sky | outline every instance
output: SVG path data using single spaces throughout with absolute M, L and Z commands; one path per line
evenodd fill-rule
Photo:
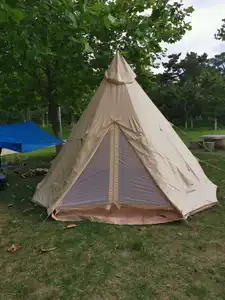
M 214 39 L 214 35 L 221 26 L 223 17 L 225 19 L 225 0 L 183 0 L 183 2 L 186 7 L 193 6 L 195 10 L 190 18 L 189 18 L 192 26 L 192 30 L 186 33 L 182 39 L 182 40 L 174 44 L 163 44 L 168 50 L 167 55 L 173 53 L 177 53 L 182 52 L 184 57 L 187 52 L 193 51 L 201 54 L 205 52 L 211 57 L 225 50 L 225 43 Z M 160 67 L 160 71 L 162 70 Z

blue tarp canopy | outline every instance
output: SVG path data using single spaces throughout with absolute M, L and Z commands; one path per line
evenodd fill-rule
M 29 152 L 43 148 L 65 143 L 63 141 L 49 134 L 43 130 L 33 122 L 32 121 L 28 122 L 15 124 L 4 125 L 0 125 L 0 148 L 4 148 L 19 152 Z

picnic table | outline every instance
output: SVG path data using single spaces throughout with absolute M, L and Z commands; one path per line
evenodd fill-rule
M 213 142 L 215 146 L 215 149 L 224 149 L 225 147 L 224 148 L 225 135 L 202 135 L 200 138 L 205 142 L 203 143 L 208 142 Z

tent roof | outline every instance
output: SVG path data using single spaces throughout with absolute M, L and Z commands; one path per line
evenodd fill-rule
M 43 130 L 33 122 L 31 121 L 29 122 L 21 123 L 5 125 L 0 125 L 0 147 L 12 150 L 19 152 L 29 152 L 46 147 L 51 146 L 58 144 L 63 144 L 64 142 L 57 138 L 49 134 Z
M 135 80 L 136 76 L 136 75 L 128 64 L 118 51 L 108 69 L 105 73 L 105 77 L 110 81 L 116 84 L 124 84 L 131 83 Z

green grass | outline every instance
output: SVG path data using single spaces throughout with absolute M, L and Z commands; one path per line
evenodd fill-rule
M 213 153 L 199 152 L 195 154 L 204 161 L 203 167 L 210 178 L 220 186 L 220 205 L 196 215 L 185 222 L 180 222 L 162 225 L 146 226 L 119 226 L 86 222 L 81 223 L 77 228 L 65 229 L 65 223 L 54 221 L 46 218 L 45 210 L 30 203 L 36 184 L 43 178 L 39 177 L 23 179 L 13 173 L 9 173 L 10 187 L 0 194 L 0 274 L 1 300 L 21 299 L 38 300 L 145 300 L 153 299 L 160 300 L 225 300 L 225 204 L 224 200 L 225 184 L 225 173 L 206 164 L 210 163 L 225 171 L 225 152 Z M 41 150 L 27 156 L 23 154 L 22 159 L 28 161 L 28 167 L 47 167 L 54 154 L 53 149 Z M 7 248 L 13 243 L 19 243 L 23 248 L 14 253 L 8 253 Z M 40 254 L 38 249 L 56 247 L 54 251 Z M 199 133 L 188 132 L 189 136 L 199 135 Z
M 62 132 L 63 138 L 66 139 L 68 138 L 71 130 L 72 126 L 68 126 L 70 125 L 63 127 Z M 51 127 L 46 127 L 42 129 L 44 129 L 44 130 L 51 134 L 53 134 L 53 131 Z
M 180 136 L 185 142 L 189 142 L 191 140 L 200 140 L 200 136 L 202 135 L 213 134 L 220 134 L 225 135 L 225 128 L 221 129 L 214 131 L 216 130 L 211 130 L 204 128 L 200 128 L 189 130 L 181 129 L 177 127 L 175 127 L 175 129 Z

